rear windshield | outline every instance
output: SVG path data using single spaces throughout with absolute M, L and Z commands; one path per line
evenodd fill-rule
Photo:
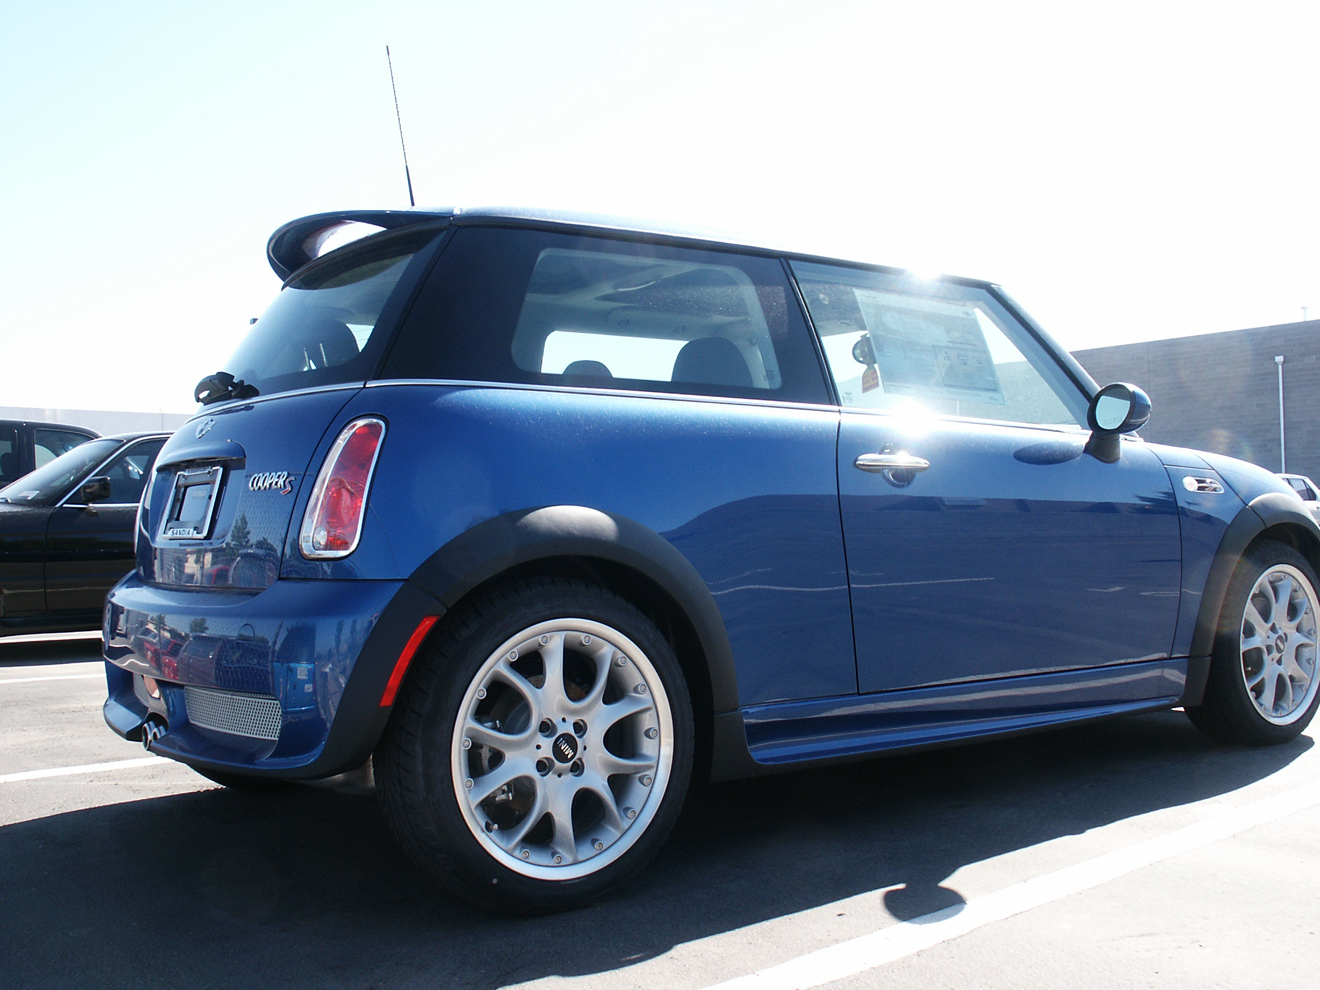
M 222 369 L 266 394 L 323 385 L 362 381 L 371 377 L 389 331 L 381 316 L 417 252 L 439 235 L 435 227 L 373 236 L 336 251 L 291 278 Z
M 0 490 L 0 501 L 17 503 L 46 505 L 54 502 L 77 480 L 110 455 L 119 445 L 120 441 L 105 439 L 88 441 L 66 452 Z

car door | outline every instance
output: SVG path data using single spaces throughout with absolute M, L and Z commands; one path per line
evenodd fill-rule
M 794 264 L 843 406 L 838 453 L 839 487 L 853 609 L 859 685 L 862 693 L 1118 664 L 1168 656 L 1177 619 L 1181 560 L 1178 515 L 1170 480 L 1158 458 L 1139 441 L 1123 441 L 1118 459 L 1108 464 L 1086 452 L 1085 396 L 1037 338 L 986 288 L 833 266 Z
M 46 604 L 49 611 L 78 612 L 98 612 L 109 589 L 134 567 L 133 537 L 138 503 L 164 438 L 149 438 L 133 442 L 90 473 L 52 513 L 46 535 Z M 90 505 L 82 502 L 77 490 L 89 477 L 109 477 L 110 497 Z

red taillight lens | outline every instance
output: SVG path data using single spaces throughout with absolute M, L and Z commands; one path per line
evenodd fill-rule
M 361 535 L 362 518 L 371 479 L 385 429 L 384 422 L 373 417 L 352 421 L 343 429 L 328 454 L 318 477 L 305 513 L 300 535 L 300 548 L 303 556 L 312 559 L 345 557 L 356 548 Z

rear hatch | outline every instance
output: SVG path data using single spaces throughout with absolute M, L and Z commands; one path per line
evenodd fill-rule
M 439 248 L 441 228 L 428 224 L 370 236 L 315 260 L 293 275 L 223 369 L 198 384 L 197 395 L 206 408 L 171 438 L 162 450 L 143 506 L 137 538 L 137 567 L 142 580 L 157 586 L 261 590 L 278 579 L 299 492 L 321 467 L 311 459 L 338 413 L 377 368 L 418 281 Z

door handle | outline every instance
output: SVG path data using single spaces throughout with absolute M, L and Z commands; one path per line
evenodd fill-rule
M 858 456 L 854 462 L 856 467 L 866 472 L 879 472 L 902 471 L 917 472 L 927 470 L 930 466 L 930 461 L 903 451 L 896 452 L 864 453 Z

